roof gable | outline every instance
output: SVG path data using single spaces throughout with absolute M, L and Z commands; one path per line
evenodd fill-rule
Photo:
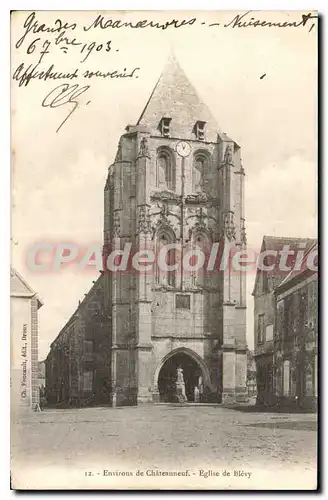
M 10 285 L 11 295 L 21 295 L 32 296 L 36 293 L 33 290 L 22 277 L 15 269 L 11 269 L 10 280 Z
M 35 296 L 38 302 L 38 307 L 42 307 L 43 303 L 40 299 L 36 293 L 27 283 L 19 273 L 15 269 L 11 268 L 10 273 L 10 297 L 26 297 L 31 298 Z
M 311 238 L 287 237 L 265 236 L 263 238 L 260 252 L 271 250 L 278 252 L 282 251 L 284 246 L 288 245 L 290 250 L 296 252 L 299 250 L 307 251 L 316 241 L 315 239 Z M 273 270 L 267 271 L 263 271 L 257 268 L 254 287 L 252 295 L 256 296 L 258 293 L 260 278 L 261 274 L 265 274 L 267 278 L 267 284 L 268 292 L 274 291 L 286 278 L 289 271 L 280 270 L 278 266 L 275 266 Z M 289 263 L 286 265 L 290 267 Z

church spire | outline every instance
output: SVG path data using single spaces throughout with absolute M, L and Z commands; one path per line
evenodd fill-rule
M 173 53 L 171 54 L 162 73 L 159 78 L 142 113 L 138 121 L 138 125 L 145 125 L 150 129 L 152 134 L 157 135 L 159 125 L 163 117 L 171 118 L 171 137 L 189 139 L 193 139 L 193 127 L 198 122 L 206 122 L 207 141 L 212 142 L 216 142 L 219 129 L 214 118 L 207 107 L 201 100 L 180 66 Z

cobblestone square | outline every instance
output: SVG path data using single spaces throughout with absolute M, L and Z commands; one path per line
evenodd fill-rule
M 13 467 L 17 478 L 20 483 L 20 464 L 24 464 L 24 480 L 27 487 L 32 488 L 34 483 L 39 487 L 66 488 L 78 480 L 83 488 L 189 488 L 215 489 L 226 488 L 244 488 L 311 489 L 316 487 L 316 414 L 261 413 L 245 407 L 244 411 L 225 408 L 215 405 L 156 405 L 150 406 L 111 408 L 93 408 L 74 410 L 49 410 L 28 415 L 16 425 L 12 438 Z M 169 476 L 170 472 L 180 472 L 186 476 Z

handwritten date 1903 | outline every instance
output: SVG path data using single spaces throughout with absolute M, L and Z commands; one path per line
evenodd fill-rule
M 56 130 L 57 134 L 61 128 L 77 108 L 80 104 L 78 98 L 91 87 L 88 85 L 80 88 L 78 84 L 73 85 L 65 84 L 61 84 L 48 93 L 42 102 L 42 107 L 56 108 L 64 105 L 71 104 L 73 105 L 72 109 L 63 121 Z M 87 105 L 91 102 L 89 101 L 85 104 Z

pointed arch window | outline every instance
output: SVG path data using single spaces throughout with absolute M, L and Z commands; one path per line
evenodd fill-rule
M 198 233 L 194 235 L 193 242 L 193 248 L 195 251 L 194 261 L 195 269 L 193 272 L 192 280 L 194 286 L 203 288 L 208 285 L 209 277 L 207 271 L 208 256 L 209 252 L 210 244 L 210 240 L 207 234 L 202 233 Z
M 194 154 L 193 163 L 193 171 L 192 176 L 193 192 L 198 193 L 203 191 L 204 187 L 204 182 L 207 173 L 209 160 L 207 155 L 201 152 Z
M 160 148 L 157 152 L 156 175 L 156 186 L 161 189 L 166 190 L 164 189 L 174 190 L 175 186 L 175 172 L 172 154 L 170 152 L 167 148 Z
M 156 236 L 156 284 L 160 286 L 175 286 L 175 270 L 169 268 L 175 265 L 175 253 L 174 248 L 167 248 L 169 244 L 173 244 L 175 241 L 174 233 L 166 228 L 164 229 L 159 229 Z

